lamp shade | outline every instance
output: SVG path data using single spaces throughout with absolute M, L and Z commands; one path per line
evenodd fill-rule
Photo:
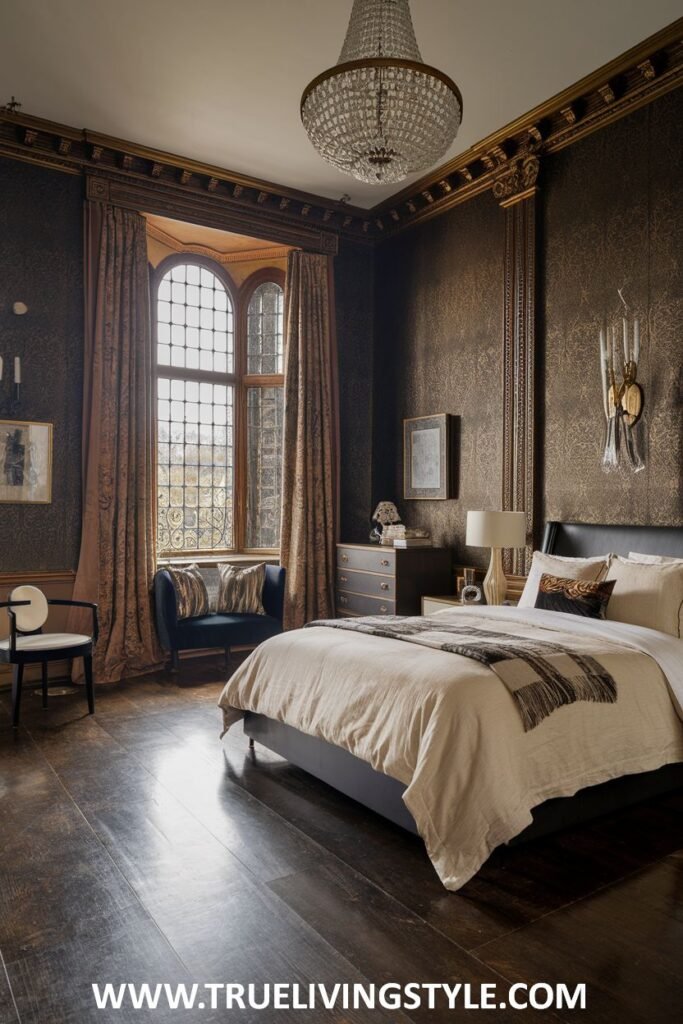
M 526 514 L 521 512 L 485 511 L 468 511 L 467 515 L 466 538 L 466 545 L 473 546 L 495 548 L 516 548 L 523 547 L 526 542 Z

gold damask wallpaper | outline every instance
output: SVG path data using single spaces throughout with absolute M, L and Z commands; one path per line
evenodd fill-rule
M 545 518 L 606 522 L 625 522 L 673 525 L 683 522 L 683 471 L 681 369 L 683 361 L 683 274 L 681 244 L 683 233 L 683 147 L 680 126 L 683 121 L 683 90 L 679 90 L 548 159 L 541 188 L 541 235 L 540 344 L 545 336 L 545 386 L 540 382 L 545 424 L 543 431 Z M 644 416 L 638 428 L 647 466 L 639 475 L 626 471 L 606 476 L 600 465 L 604 424 L 599 377 L 598 334 L 604 318 L 621 316 L 617 287 L 624 285 L 624 294 L 643 324 L 639 378 L 645 393 Z
M 396 499 L 407 525 L 429 528 L 435 543 L 456 548 L 456 557 L 470 564 L 486 564 L 487 553 L 479 549 L 466 549 L 463 544 L 467 509 L 499 507 L 502 469 L 502 344 L 504 215 L 488 193 L 422 225 L 387 243 L 378 253 L 375 326 L 374 448 L 373 499 Z M 445 412 L 459 416 L 458 473 L 458 499 L 442 501 L 403 501 L 402 446 L 402 419 Z

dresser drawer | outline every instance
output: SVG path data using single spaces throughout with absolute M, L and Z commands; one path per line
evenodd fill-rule
M 336 605 L 338 613 L 361 615 L 372 615 L 395 614 L 395 602 L 391 600 L 384 600 L 359 594 L 337 591 L 336 596 Z
M 336 585 L 338 590 L 345 591 L 381 598 L 385 598 L 394 601 L 396 594 L 396 581 L 395 577 L 352 570 L 338 567 L 336 575 Z
M 396 554 L 394 548 L 358 548 L 339 546 L 337 550 L 337 564 L 340 569 L 346 568 L 389 575 L 394 575 L 396 570 Z

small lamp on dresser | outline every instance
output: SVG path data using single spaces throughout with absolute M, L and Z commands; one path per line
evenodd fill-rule
M 522 512 L 480 511 L 467 511 L 466 546 L 491 547 L 491 560 L 483 586 L 487 603 L 491 605 L 500 605 L 505 600 L 507 584 L 503 570 L 501 552 L 503 548 L 522 548 L 526 542 L 526 514 Z

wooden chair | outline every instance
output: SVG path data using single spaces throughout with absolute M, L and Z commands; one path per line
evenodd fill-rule
M 0 608 L 7 608 L 11 633 L 7 639 L 0 641 L 0 661 L 13 665 L 12 702 L 12 721 L 15 729 L 19 724 L 24 664 L 42 663 L 42 688 L 43 708 L 47 708 L 48 692 L 48 662 L 83 657 L 89 713 L 94 714 L 94 691 L 92 671 L 92 651 L 98 637 L 97 605 L 89 602 L 60 599 L 47 599 L 41 590 L 33 586 L 25 585 L 13 589 L 7 602 L 0 602 Z M 91 608 L 93 617 L 92 635 L 68 633 L 44 633 L 42 628 L 47 620 L 50 606 L 66 606 Z

